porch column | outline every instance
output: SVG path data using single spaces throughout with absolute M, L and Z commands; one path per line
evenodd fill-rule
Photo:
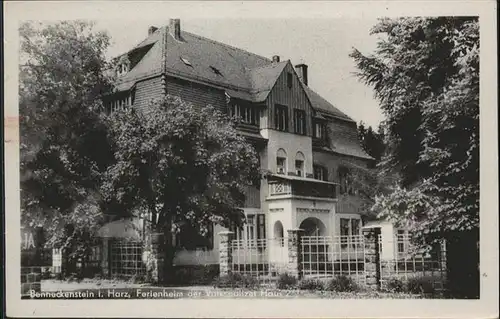
M 288 236 L 288 259 L 287 270 L 288 274 L 298 279 L 301 279 L 303 275 L 302 268 L 302 252 L 301 241 L 303 230 L 298 228 L 296 229 L 291 229 L 287 230 Z
M 380 280 L 380 255 L 379 236 L 381 232 L 380 228 L 368 228 L 363 230 L 364 244 L 365 264 L 364 269 L 366 281 L 366 285 L 369 290 L 380 290 L 381 285 Z
M 232 271 L 232 252 L 231 241 L 232 243 L 234 233 L 230 231 L 224 231 L 219 233 L 220 240 L 219 251 L 219 271 L 220 271 L 219 275 L 222 276 L 229 275 Z

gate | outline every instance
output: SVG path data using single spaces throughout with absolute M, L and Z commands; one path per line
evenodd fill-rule
M 343 275 L 351 277 L 352 279 L 361 284 L 365 282 L 365 253 L 363 236 L 304 236 L 301 241 L 302 261 L 302 269 L 305 278 L 331 278 L 335 276 Z
M 112 240 L 110 243 L 110 274 L 113 276 L 123 276 L 130 277 L 136 275 L 140 275 L 144 274 L 145 270 L 142 260 L 143 247 L 141 242 L 134 242 L 118 240 Z

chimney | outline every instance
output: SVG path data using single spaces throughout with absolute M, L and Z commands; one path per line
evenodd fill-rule
M 274 55 L 272 58 L 272 62 L 275 63 L 281 62 L 280 61 L 280 56 L 278 55 Z
M 308 66 L 305 64 L 301 64 L 303 63 L 296 65 L 295 68 L 297 74 L 300 80 L 307 86 L 308 84 L 308 71 L 307 73 Z
M 148 35 L 150 35 L 154 33 L 158 28 L 154 26 L 150 26 L 148 29 Z
M 169 31 L 171 34 L 175 39 L 180 41 L 181 39 L 180 19 L 170 19 L 169 27 Z

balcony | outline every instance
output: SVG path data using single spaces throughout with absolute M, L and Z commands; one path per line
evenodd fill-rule
M 268 199 L 279 198 L 277 197 L 289 196 L 303 198 L 319 198 L 332 200 L 336 198 L 336 184 L 319 180 L 294 176 L 290 176 L 275 174 L 270 174 L 268 177 L 268 182 L 269 188 Z

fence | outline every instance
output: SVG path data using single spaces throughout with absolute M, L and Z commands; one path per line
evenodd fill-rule
M 287 238 L 277 238 L 275 239 L 234 240 L 230 243 L 232 262 L 231 271 L 244 275 L 248 275 L 256 278 L 261 281 L 265 282 L 274 281 L 282 273 L 286 272 L 286 268 L 288 263 L 288 242 Z
M 422 278 L 432 284 L 433 288 L 438 290 L 443 289 L 446 278 L 445 270 L 446 258 L 446 252 L 444 244 L 436 249 L 428 255 L 415 253 L 408 237 L 398 235 L 393 238 L 385 238 L 380 235 L 380 229 L 368 229 L 363 231 L 363 235 L 355 236 L 301 236 L 301 230 L 288 230 L 288 238 L 248 240 L 232 240 L 230 232 L 221 233 L 221 240 L 219 260 L 220 274 L 224 275 L 232 272 L 250 276 L 264 282 L 270 282 L 275 280 L 283 273 L 287 273 L 299 278 L 331 278 L 341 275 L 347 276 L 370 289 L 378 289 L 385 288 L 390 280 L 397 279 L 404 283 L 416 278 Z
M 407 235 L 398 235 L 388 238 L 383 238 L 379 235 L 379 251 L 381 258 L 379 265 L 381 286 L 386 288 L 388 281 L 397 279 L 402 282 L 408 282 L 412 280 L 418 280 L 423 281 L 432 286 L 433 290 L 440 291 L 444 290 L 446 279 L 446 246 L 444 242 L 434 248 L 429 252 L 419 252 L 417 248 L 411 244 L 411 242 Z

